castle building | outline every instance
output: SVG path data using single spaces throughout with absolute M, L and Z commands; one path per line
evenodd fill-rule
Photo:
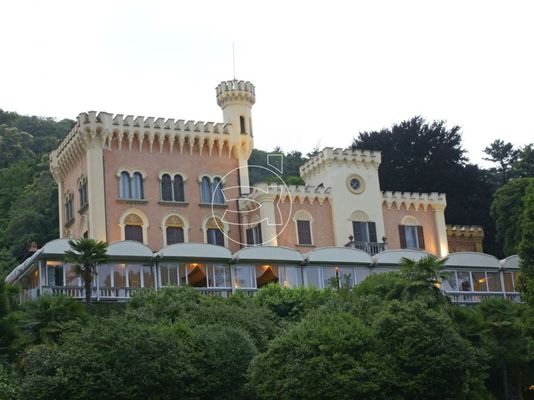
M 80 113 L 74 127 L 50 157 L 51 170 L 59 188 L 60 220 L 60 238 L 89 237 L 104 241 L 137 240 L 157 251 L 173 243 L 210 243 L 224 246 L 234 252 L 245 246 L 261 244 L 294 248 L 304 253 L 315 247 L 338 246 L 351 245 L 375 254 L 383 250 L 407 248 L 421 249 L 441 257 L 449 253 L 444 213 L 447 197 L 440 193 L 381 192 L 378 174 L 381 158 L 380 152 L 326 148 L 308 160 L 301 168 L 301 175 L 307 184 L 300 186 L 288 186 L 280 179 L 277 183 L 249 186 L 248 159 L 253 148 L 253 123 L 251 111 L 256 99 L 254 86 L 250 82 L 234 81 L 221 82 L 216 89 L 217 103 L 222 109 L 223 119 L 220 123 L 117 115 L 101 112 Z
M 48 293 L 84 298 L 84 287 L 75 267 L 64 261 L 69 239 L 86 237 L 109 242 L 110 262 L 97 266 L 91 296 L 96 300 L 121 300 L 142 289 L 157 289 L 168 286 L 192 286 L 206 293 L 227 296 L 238 291 L 252 293 L 266 284 L 277 283 L 284 287 L 310 286 L 324 288 L 345 281 L 354 286 L 371 274 L 398 269 L 404 258 L 418 260 L 431 254 L 441 258 L 447 257 L 446 266 L 451 278 L 442 282 L 442 289 L 455 303 L 472 304 L 487 298 L 506 298 L 512 301 L 521 301 L 517 288 L 519 263 L 516 255 L 501 261 L 481 252 L 482 230 L 476 227 L 447 226 L 445 222 L 446 195 L 441 193 L 382 192 L 379 180 L 380 152 L 326 148 L 309 158 L 299 169 L 305 185 L 287 185 L 282 178 L 283 162 L 276 154 L 267 160 L 268 167 L 249 166 L 248 162 L 253 146 L 252 108 L 256 100 L 255 89 L 252 83 L 232 80 L 220 83 L 216 89 L 217 103 L 223 111 L 222 122 L 191 121 L 90 112 L 80 114 L 74 127 L 50 156 L 50 168 L 58 185 L 60 238 L 44 245 L 8 275 L 5 281 L 20 284 L 21 301 Z M 261 167 L 270 174 L 268 183 L 250 185 L 249 170 Z

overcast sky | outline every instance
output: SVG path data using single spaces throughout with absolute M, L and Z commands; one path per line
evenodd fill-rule
M 167 118 L 222 121 L 222 114 L 215 101 L 215 86 L 222 80 L 233 79 L 232 42 L 236 44 L 236 77 L 256 84 L 257 102 L 253 110 L 255 146 L 266 151 L 280 145 L 284 150 L 310 151 L 316 146 L 347 147 L 359 131 L 381 129 L 419 114 L 428 120 L 441 119 L 462 127 L 464 146 L 473 162 L 481 161 L 483 148 L 495 139 L 502 138 L 517 145 L 534 142 L 534 3 L 530 1 L 428 1 L 251 1 L 52 1 L 5 1 L 0 2 L 0 108 L 19 113 L 73 119 L 81 112 L 91 110 Z

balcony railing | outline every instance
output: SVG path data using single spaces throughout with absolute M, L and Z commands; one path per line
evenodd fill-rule
M 478 292 L 472 291 L 468 292 L 452 291 L 445 291 L 446 296 L 447 296 L 451 299 L 452 303 L 459 304 L 477 304 L 483 301 L 491 299 L 506 299 L 512 302 L 518 303 L 521 302 L 520 293 L 500 292 Z
M 386 248 L 385 243 L 374 242 L 355 241 L 351 242 L 352 246 L 349 246 L 363 251 L 364 251 L 371 255 L 375 255 L 381 252 L 386 250 Z

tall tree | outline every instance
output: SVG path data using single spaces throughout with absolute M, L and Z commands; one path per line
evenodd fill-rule
M 528 188 L 523 201 L 524 203 L 521 225 L 521 235 L 518 248 L 519 252 L 521 273 L 520 276 L 520 285 L 525 301 L 534 307 L 534 178 L 532 178 L 532 183 Z
M 378 131 L 362 132 L 353 140 L 352 148 L 379 150 L 382 154 L 382 161 L 379 171 L 381 190 L 420 192 L 445 192 L 447 197 L 446 221 L 451 224 L 472 225 L 482 225 L 486 234 L 484 246 L 486 252 L 495 253 L 493 246 L 494 228 L 489 213 L 494 188 L 483 171 L 476 166 L 468 163 L 461 141 L 460 126 L 447 127 L 444 121 L 427 122 L 421 117 L 415 117 L 410 120 L 396 124 L 389 128 Z
M 97 241 L 93 239 L 87 239 L 83 238 L 78 240 L 69 240 L 69 245 L 72 249 L 65 251 L 65 261 L 72 263 L 77 267 L 84 283 L 86 304 L 89 304 L 91 300 L 92 288 L 92 281 L 96 271 L 96 265 L 99 263 L 106 263 L 109 259 L 107 252 L 108 244 L 102 241 Z
M 518 155 L 518 151 L 514 149 L 513 143 L 507 142 L 505 143 L 502 139 L 497 139 L 484 149 L 484 152 L 489 156 L 483 159 L 499 164 L 497 170 L 500 177 L 500 184 L 503 185 L 510 179 L 509 172 Z
M 512 174 L 517 177 L 534 177 L 534 144 L 530 144 L 520 148 L 517 158 L 512 167 Z
M 495 222 L 497 232 L 496 239 L 497 246 L 502 248 L 505 256 L 509 256 L 517 253 L 519 244 L 521 240 L 521 222 L 525 206 L 525 196 L 534 185 L 534 178 L 519 178 L 511 181 L 502 187 L 495 193 L 491 209 L 491 214 Z

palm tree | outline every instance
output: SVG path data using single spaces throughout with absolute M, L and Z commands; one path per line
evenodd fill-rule
M 92 283 L 93 277 L 96 273 L 96 265 L 99 263 L 106 263 L 109 259 L 107 252 L 108 245 L 106 242 L 83 238 L 78 240 L 69 240 L 69 245 L 72 249 L 65 252 L 66 256 L 65 261 L 74 264 L 84 282 L 86 304 L 89 304 L 91 300 L 92 288 Z
M 442 303 L 446 300 L 440 288 L 441 281 L 449 279 L 449 274 L 443 272 L 444 266 L 447 259 L 439 259 L 431 254 L 422 258 L 418 261 L 403 257 L 400 264 L 401 270 L 401 275 L 408 281 L 408 285 L 403 289 L 403 297 L 408 300 L 412 300 L 416 298 L 422 299 L 431 303 Z

